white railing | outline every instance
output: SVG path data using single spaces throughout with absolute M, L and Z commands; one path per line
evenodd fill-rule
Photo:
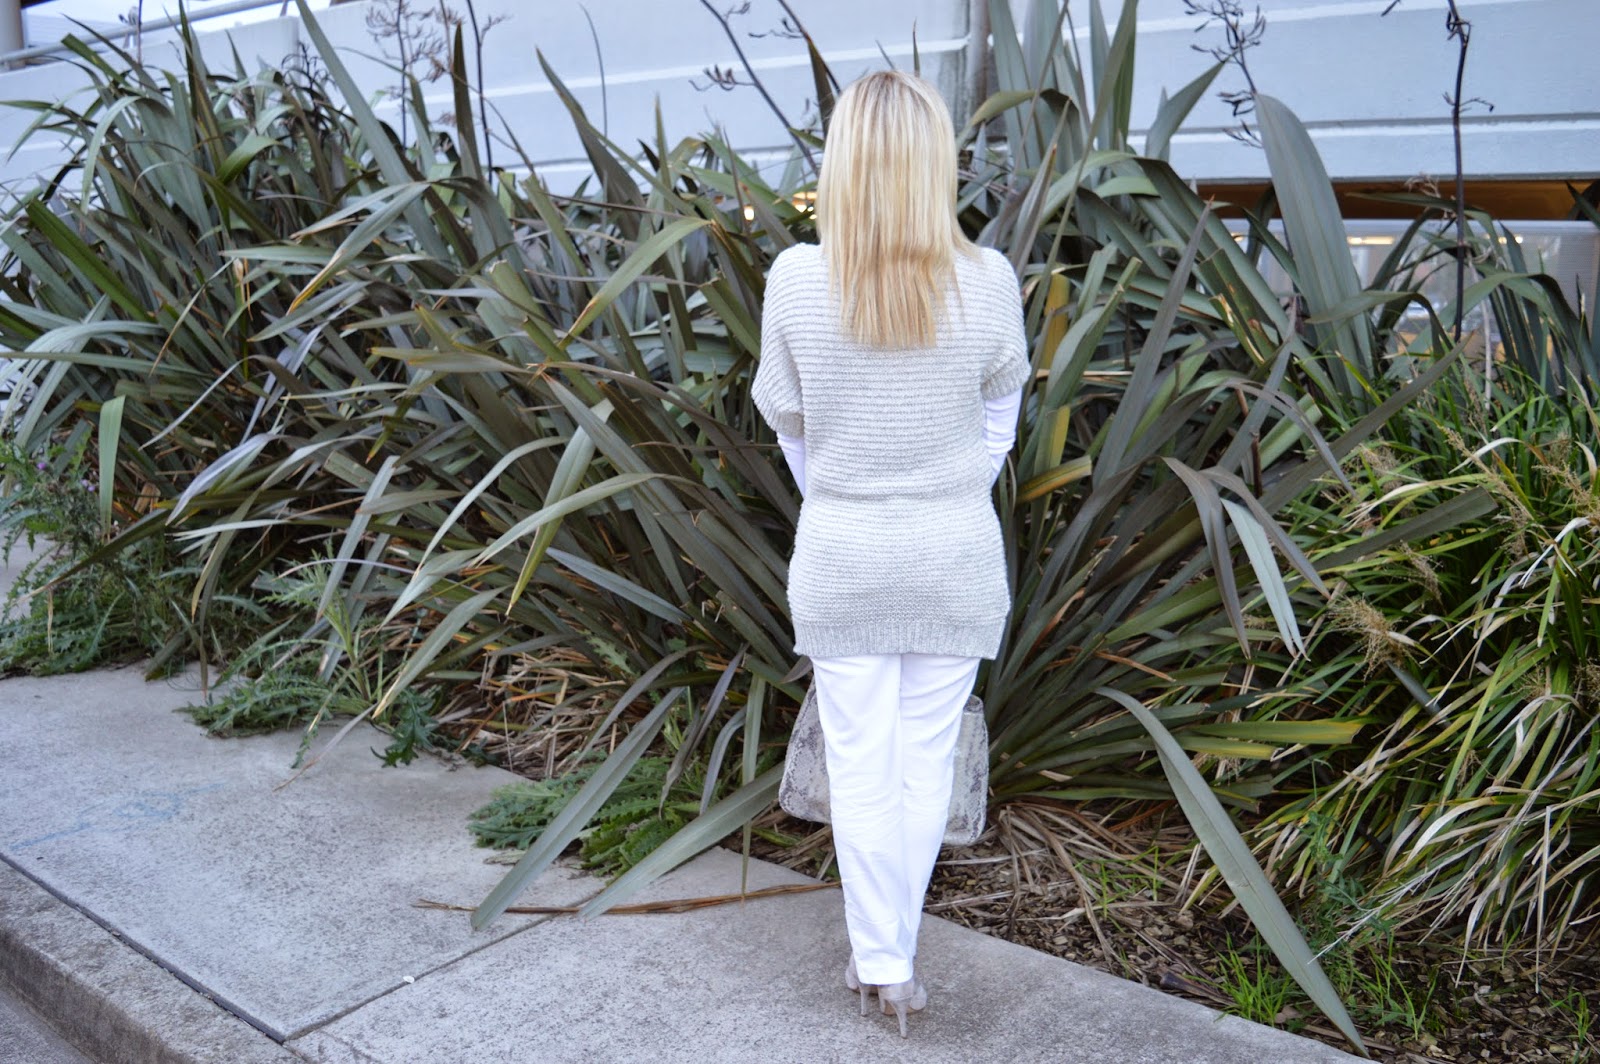
M 214 18 L 263 8 L 277 6 L 284 14 L 293 4 L 293 0 L 233 0 L 186 13 L 189 21 L 195 24 Z M 0 67 L 6 67 L 36 59 L 49 57 L 68 51 L 66 44 L 58 42 L 30 46 L 0 54 Z M 128 25 L 122 36 L 137 35 L 146 30 L 155 31 L 175 27 L 183 20 L 178 16 L 169 16 Z

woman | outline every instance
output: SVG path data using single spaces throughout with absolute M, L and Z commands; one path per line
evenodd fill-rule
M 907 1012 L 925 1008 L 928 996 L 913 967 L 922 903 L 946 824 L 958 725 L 981 659 L 996 657 L 1012 601 L 991 488 L 1013 443 L 1023 387 L 1030 375 L 1017 275 L 999 252 L 974 246 L 955 220 L 956 150 L 948 108 L 934 86 L 919 77 L 887 70 L 850 84 L 836 99 L 815 202 L 820 244 L 789 247 L 775 258 L 767 284 L 753 400 L 774 429 L 803 497 L 787 586 L 796 653 L 811 657 L 830 785 L 830 803 L 852 955 L 844 980 L 865 1005 L 874 987 L 884 1013 L 894 1010 L 904 1037 Z

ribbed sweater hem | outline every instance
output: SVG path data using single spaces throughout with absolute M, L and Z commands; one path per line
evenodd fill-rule
M 914 652 L 994 659 L 997 655 L 1009 611 L 993 617 L 967 620 L 909 620 L 901 618 L 849 623 L 811 622 L 794 617 L 795 653 L 812 657 L 823 657 Z

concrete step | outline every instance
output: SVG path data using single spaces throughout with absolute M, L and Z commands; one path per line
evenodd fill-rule
M 91 916 L 59 898 L 6 861 L 0 860 L 0 988 L 49 1021 L 67 1041 L 101 1064 L 298 1064 L 302 1060 L 186 982 L 182 973 L 167 970 Z M 33 1064 L 31 1059 L 0 1041 L 0 1060 L 6 1064 Z
M 95 1064 L 92 1060 L 63 1039 L 60 1033 L 24 1003 L 0 985 L 0 1052 L 6 1060 L 29 1064 Z

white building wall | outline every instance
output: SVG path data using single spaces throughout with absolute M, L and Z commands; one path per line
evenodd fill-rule
M 1345 178 L 1390 179 L 1454 174 L 1449 107 L 1444 98 L 1453 88 L 1458 46 L 1446 37 L 1444 0 L 1403 0 L 1390 15 L 1381 15 L 1391 0 L 1262 0 L 1267 26 L 1263 43 L 1247 56 L 1258 90 L 1282 99 L 1308 126 L 1332 176 Z M 1484 178 L 1600 177 L 1600 96 L 1591 73 L 1592 57 L 1600 54 L 1600 0 L 1460 0 L 1459 8 L 1472 25 L 1464 97 L 1479 97 L 1494 107 L 1473 103 L 1463 122 L 1464 168 L 1468 174 Z M 1182 16 L 1181 0 L 1147 0 L 1141 7 L 1135 113 L 1148 122 L 1163 84 L 1172 91 L 1212 62 L 1190 48 L 1193 43 L 1221 43 L 1217 27 L 1194 33 L 1195 19 Z M 1212 94 L 1199 106 L 1173 146 L 1173 162 L 1183 173 L 1203 179 L 1266 177 L 1263 153 L 1240 145 L 1225 134 L 1231 120 L 1229 108 Z M 1228 70 L 1213 87 L 1231 90 L 1245 87 L 1238 71 Z
M 629 148 L 654 137 L 657 100 L 670 142 L 720 126 L 739 150 L 777 162 L 791 150 L 780 125 L 754 88 L 696 90 L 706 66 L 740 67 L 715 18 L 693 0 L 478 0 L 479 15 L 510 15 L 486 40 L 484 62 L 491 100 L 555 188 L 571 188 L 586 168 L 573 126 L 537 64 L 537 48 L 612 139 Z M 1282 98 L 1307 122 L 1335 178 L 1402 178 L 1453 173 L 1448 107 L 1442 98 L 1454 79 L 1455 45 L 1444 37 L 1444 0 L 1403 0 L 1393 14 L 1379 17 L 1390 0 L 1259 0 L 1268 22 L 1264 43 L 1248 57 L 1259 89 Z M 1584 178 L 1600 175 L 1600 96 L 1593 89 L 1588 60 L 1600 52 L 1600 0 L 1463 0 L 1461 6 L 1474 25 L 1466 91 L 1495 105 L 1474 107 L 1466 121 L 1466 169 L 1475 176 Z M 790 0 L 842 81 L 892 62 L 910 68 L 914 30 L 924 69 L 957 102 L 966 94 L 971 0 Z M 1211 62 L 1191 46 L 1221 40 L 1217 27 L 1198 33 L 1181 0 L 1142 0 L 1136 58 L 1135 126 L 1148 125 L 1163 91 L 1174 92 Z M 1265 177 L 1264 155 L 1226 136 L 1233 119 L 1214 91 L 1242 87 L 1237 71 L 1225 71 L 1173 145 L 1173 163 L 1185 177 L 1211 181 Z M 742 47 L 791 121 L 802 122 L 814 92 L 803 42 L 781 36 L 749 37 L 778 29 L 784 13 L 776 0 L 756 0 L 733 22 Z M 231 46 L 250 62 L 278 65 L 304 33 L 291 17 L 206 33 L 208 61 L 228 70 Z M 395 79 L 373 57 L 379 50 L 366 29 L 364 3 L 327 9 L 317 15 L 360 82 L 374 92 Z M 70 63 L 54 63 L 0 73 L 0 100 L 54 98 L 80 90 L 84 79 Z M 27 180 L 59 163 L 60 149 L 38 137 L 0 165 L 0 181 Z M 0 107 L 0 148 L 9 147 L 33 118 L 32 112 Z M 171 32 L 145 34 L 146 61 L 173 66 L 169 45 Z M 449 87 L 443 79 L 427 86 L 430 108 L 448 109 Z M 1087 32 L 1089 0 L 1069 0 L 1080 37 Z M 1121 0 L 1097 0 L 1114 20 Z M 498 148 L 496 163 L 512 163 L 510 150 Z M 1020 17 L 1029 0 L 1009 0 Z M 733 0 L 711 0 L 721 10 Z

